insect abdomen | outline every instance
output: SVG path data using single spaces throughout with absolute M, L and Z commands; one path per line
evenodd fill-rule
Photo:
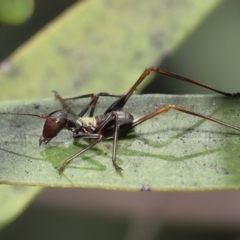
M 123 111 L 114 111 L 117 113 L 118 117 L 118 124 L 120 125 L 126 123 L 131 122 L 135 119 L 133 117 L 130 113 Z M 96 117 L 97 123 L 98 124 L 100 124 L 106 120 L 106 118 L 112 113 L 107 113 L 109 114 L 103 114 Z

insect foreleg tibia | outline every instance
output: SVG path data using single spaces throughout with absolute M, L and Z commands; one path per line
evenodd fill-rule
M 85 138 L 83 137 L 90 139 L 97 139 L 92 143 L 90 144 L 85 148 L 75 154 L 66 160 L 64 162 L 60 168 L 58 170 L 59 173 L 61 174 L 70 162 L 83 153 L 94 146 L 99 142 L 102 140 L 103 136 L 99 134 L 78 134 L 80 135 L 75 135 L 74 138 Z

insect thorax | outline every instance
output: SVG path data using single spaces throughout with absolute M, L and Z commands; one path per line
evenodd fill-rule
M 96 127 L 96 118 L 94 117 L 80 117 L 82 118 L 78 118 L 78 120 L 77 120 L 80 125 L 84 127 L 90 127 L 88 126 L 95 127 Z

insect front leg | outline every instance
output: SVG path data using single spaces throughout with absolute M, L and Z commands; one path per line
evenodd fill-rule
M 61 174 L 70 162 L 83 153 L 94 146 L 99 142 L 102 140 L 103 136 L 104 135 L 98 134 L 91 134 L 85 133 L 87 134 L 81 133 L 75 135 L 72 137 L 77 138 L 82 138 L 93 139 L 97 139 L 92 143 L 90 144 L 86 147 L 77 153 L 66 160 L 64 162 L 60 168 L 58 170 L 59 173 Z

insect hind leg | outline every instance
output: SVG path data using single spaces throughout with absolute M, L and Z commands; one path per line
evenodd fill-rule
M 153 112 L 137 119 L 134 119 L 132 123 L 131 128 L 133 128 L 145 121 L 154 117 L 170 110 L 171 109 L 173 109 L 179 111 L 195 116 L 217 123 L 236 130 L 240 131 L 240 128 L 233 125 L 220 120 L 212 117 L 207 116 L 203 114 L 189 110 L 179 106 L 173 105 L 170 104 L 160 108 Z

